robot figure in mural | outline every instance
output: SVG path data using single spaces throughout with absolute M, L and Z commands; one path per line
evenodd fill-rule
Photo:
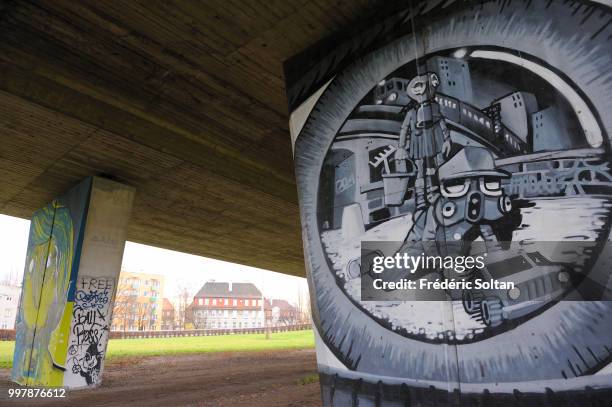
M 486 242 L 501 242 L 499 225 L 506 224 L 513 207 L 511 199 L 502 189 L 502 181 L 511 175 L 507 172 L 496 168 L 493 155 L 488 149 L 480 147 L 465 146 L 438 168 L 437 173 L 439 193 L 435 194 L 431 203 L 415 217 L 413 226 L 399 252 L 426 251 L 439 256 L 469 250 L 470 243 L 479 238 Z M 420 247 L 417 242 L 423 243 L 429 241 L 433 243 Z
M 494 225 L 511 212 L 512 204 L 510 197 L 505 194 L 501 186 L 501 180 L 510 177 L 510 173 L 495 168 L 493 155 L 486 148 L 466 146 L 440 167 L 438 173 L 441 186 L 441 197 L 434 203 L 433 212 L 436 224 L 442 226 L 436 229 L 436 241 L 473 241 L 480 236 L 484 241 L 495 242 L 500 241 Z
M 422 248 L 413 247 L 415 242 L 435 240 L 436 227 L 431 209 L 440 196 L 438 170 L 450 153 L 452 147 L 450 133 L 435 97 L 437 87 L 441 84 L 435 72 L 425 72 L 414 77 L 406 84 L 405 91 L 410 101 L 402 110 L 404 118 L 400 128 L 399 141 L 390 161 L 395 165 L 386 167 L 387 172 L 382 174 L 385 193 L 385 205 L 390 206 L 398 206 L 403 204 L 408 189 L 409 179 L 414 176 L 414 211 L 412 216 L 413 224 L 400 252 L 421 251 Z M 405 276 L 403 272 L 387 270 L 386 276 L 392 280 L 403 278 L 416 278 L 415 275 Z
M 512 209 L 512 203 L 510 197 L 506 195 L 501 185 L 502 180 L 510 177 L 510 173 L 496 168 L 492 153 L 485 148 L 466 146 L 440 167 L 438 173 L 440 183 L 441 195 L 432 208 L 432 215 L 437 226 L 435 240 L 444 244 L 436 246 L 440 249 L 439 255 L 465 254 L 470 251 L 472 242 L 480 238 L 486 243 L 495 243 L 486 248 L 487 252 L 500 249 L 499 224 L 508 217 Z M 470 290 L 450 290 L 448 293 L 453 300 L 461 300 L 467 313 L 473 318 L 479 320 L 487 325 L 498 325 L 502 320 L 502 303 L 495 297 L 486 298 L 480 291 Z M 446 279 L 470 279 L 477 278 L 473 269 L 459 275 L 451 270 L 444 270 Z
M 403 109 L 405 116 L 401 126 L 397 150 L 394 155 L 395 169 L 396 173 L 405 173 L 410 163 L 416 167 L 416 176 L 414 184 L 414 190 L 415 208 L 413 216 L 414 225 L 407 241 L 435 240 L 435 227 L 432 216 L 428 216 L 429 208 L 435 203 L 440 194 L 437 170 L 445 161 L 451 150 L 451 137 L 444 118 L 440 111 L 440 107 L 435 100 L 436 89 L 440 83 L 437 73 L 428 72 L 416 76 L 409 82 L 405 91 L 412 102 Z
M 405 108 L 406 114 L 401 126 L 399 144 L 398 149 L 395 154 L 396 168 L 402 169 L 407 159 L 412 160 L 416 166 L 417 170 L 415 185 L 415 199 L 416 208 L 414 217 L 415 221 L 422 214 L 426 207 L 434 202 L 439 193 L 438 181 L 436 176 L 437 168 L 443 164 L 451 149 L 451 137 L 444 118 L 441 114 L 439 105 L 435 100 L 435 92 L 439 84 L 438 75 L 432 72 L 428 72 L 414 77 L 408 84 L 406 91 L 411 100 L 416 102 L 416 107 L 412 103 Z

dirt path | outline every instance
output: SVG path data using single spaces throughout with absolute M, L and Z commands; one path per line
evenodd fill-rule
M 99 389 L 70 392 L 65 399 L 48 400 L 38 399 L 11 401 L 15 405 L 107 406 L 141 405 L 152 406 L 260 406 L 264 407 L 283 406 L 321 406 L 318 382 L 299 385 L 298 381 L 316 374 L 316 367 L 314 350 L 291 350 L 286 351 L 187 355 L 155 357 L 140 359 L 123 359 L 107 363 L 102 385 Z M 8 382 L 9 370 L 0 370 L 0 404 L 6 405 L 7 388 L 15 386 Z

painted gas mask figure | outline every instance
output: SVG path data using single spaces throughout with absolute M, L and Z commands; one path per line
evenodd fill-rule
M 441 188 L 441 196 L 436 203 L 434 209 L 435 222 L 438 226 L 436 234 L 436 241 L 472 241 L 479 237 L 486 241 L 492 241 L 496 242 L 500 240 L 494 229 L 495 224 L 510 213 L 512 209 L 512 203 L 501 187 L 501 180 L 510 176 L 507 172 L 495 168 L 494 160 L 492 155 L 486 148 L 466 146 L 440 167 L 438 172 Z
M 480 237 L 486 242 L 495 242 L 491 245 L 487 244 L 487 251 L 494 250 L 500 240 L 497 226 L 511 214 L 513 204 L 501 187 L 502 179 L 510 177 L 509 173 L 495 168 L 494 156 L 486 148 L 466 146 L 441 166 L 438 171 L 441 193 L 431 212 L 435 229 L 430 231 L 430 235 L 435 235 L 436 247 L 439 255 L 465 255 L 471 250 L 472 242 Z M 469 312 L 475 316 L 481 303 L 479 295 L 471 290 L 449 290 L 448 293 L 453 300 L 461 300 L 468 297 L 474 299 L 470 303 Z M 442 271 L 446 279 L 458 279 L 475 278 L 474 269 L 468 269 L 458 273 L 451 269 Z
M 402 170 L 402 160 L 411 159 L 414 163 L 417 169 L 415 184 L 415 220 L 422 214 L 426 207 L 433 204 L 439 195 L 439 189 L 436 171 L 439 166 L 443 164 L 451 149 L 450 133 L 447 128 L 445 120 L 435 99 L 435 91 L 439 84 L 439 77 L 432 71 L 412 78 L 406 89 L 406 93 L 416 104 L 412 103 L 406 107 L 406 114 L 401 127 L 398 148 L 395 156 L 397 169 Z

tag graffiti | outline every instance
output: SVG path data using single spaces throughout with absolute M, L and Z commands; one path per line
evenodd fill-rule
M 104 308 L 109 301 L 109 294 L 108 289 L 104 289 L 106 290 L 100 291 L 94 290 L 90 292 L 85 291 L 81 290 L 77 291 L 75 295 L 75 299 L 82 309 L 100 309 Z
M 85 277 L 78 282 L 73 313 L 73 321 L 69 351 L 69 368 L 73 374 L 84 378 L 87 385 L 92 385 L 98 383 L 103 359 L 103 353 L 108 339 L 109 325 L 110 300 L 113 287 L 113 279 L 97 279 Z
M 339 194 L 347 190 L 355 185 L 355 179 L 352 177 L 345 177 L 340 179 L 336 180 L 335 187 L 336 194 Z

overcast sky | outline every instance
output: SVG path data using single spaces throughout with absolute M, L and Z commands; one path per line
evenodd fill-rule
M 252 282 L 269 298 L 280 298 L 285 299 L 293 303 L 297 303 L 299 289 L 306 296 L 307 285 L 305 279 L 264 270 L 163 249 L 127 242 L 123 262 L 123 269 L 128 271 L 152 273 L 164 276 L 164 296 L 172 298 L 180 287 L 187 287 L 192 295 L 208 280 L 240 282 Z M 29 221 L 0 214 L 0 281 L 11 275 L 20 283 L 25 259 L 29 227 Z

